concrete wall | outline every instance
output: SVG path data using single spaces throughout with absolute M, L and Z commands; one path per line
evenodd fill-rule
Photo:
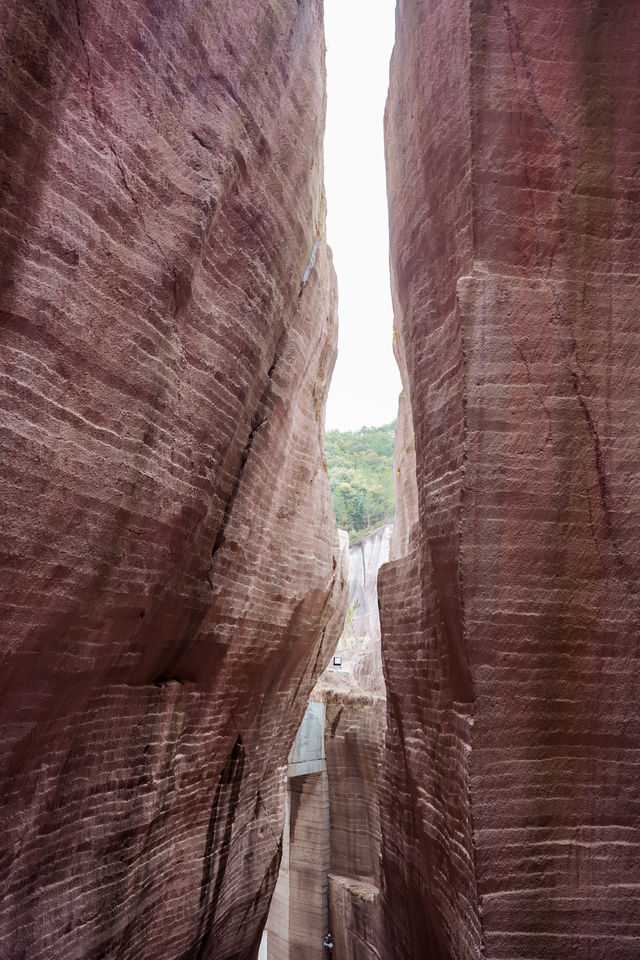
M 286 813 L 281 867 L 268 921 L 266 935 L 266 953 L 268 960 L 323 960 L 323 941 L 328 925 L 327 889 L 330 864 L 329 820 L 329 802 L 324 743 L 325 705 L 323 701 L 311 701 L 289 756 L 287 771 Z

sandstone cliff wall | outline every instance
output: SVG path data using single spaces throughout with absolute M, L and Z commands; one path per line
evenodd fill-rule
M 335 355 L 335 283 L 325 240 L 321 144 L 324 114 L 324 43 L 319 0 L 160 3 L 155 0 L 46 0 L 4 3 L 0 55 L 1 314 L 3 563 L 0 578 L 3 630 L 0 718 L 1 832 L 0 955 L 7 960 L 219 960 L 254 957 L 278 870 L 283 809 L 281 771 L 313 685 L 331 654 L 346 605 L 346 584 L 321 451 L 324 398 Z
M 325 693 L 326 713 L 325 749 L 329 785 L 331 840 L 331 872 L 341 877 L 376 884 L 379 880 L 380 826 L 378 803 L 378 776 L 385 731 L 385 704 L 383 698 L 371 695 L 361 687 L 343 690 L 328 677 Z
M 343 666 L 347 666 L 352 672 L 360 688 L 369 692 L 384 695 L 384 681 L 381 657 L 381 640 L 377 582 L 379 568 L 389 559 L 389 550 L 394 524 L 388 523 L 377 528 L 365 536 L 360 543 L 349 549 L 349 612 L 343 633 L 336 652 L 342 655 Z
M 637 55 L 640 9 L 636 4 L 538 0 L 399 0 L 386 125 L 394 304 L 400 364 L 414 428 L 417 488 L 402 484 L 414 505 L 404 505 L 395 561 L 382 569 L 380 584 L 388 717 L 382 812 L 386 960 L 604 958 L 634 960 L 640 942 L 638 760 L 638 507 L 640 488 L 639 336 L 640 61 Z
M 327 953 L 322 941 L 330 930 L 334 960 L 374 960 L 381 945 L 381 924 L 379 887 L 381 842 L 378 785 L 381 757 L 385 738 L 386 708 L 380 658 L 380 632 L 376 588 L 378 568 L 388 554 L 391 525 L 382 526 L 349 551 L 349 592 L 352 603 L 357 597 L 362 604 L 341 637 L 336 650 L 343 662 L 340 668 L 330 665 L 317 683 L 287 762 L 287 808 L 281 868 L 267 925 L 264 947 L 268 960 L 325 960 Z M 365 628 L 366 636 L 354 636 L 354 631 Z

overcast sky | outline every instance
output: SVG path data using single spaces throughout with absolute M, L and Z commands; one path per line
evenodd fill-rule
M 396 418 L 400 381 L 392 349 L 393 320 L 389 286 L 388 257 L 388 235 L 383 134 L 383 117 L 388 81 L 389 60 L 394 40 L 395 0 L 324 0 L 327 55 L 328 108 L 325 142 L 325 172 L 328 210 L 327 230 L 338 278 L 339 294 L 339 352 L 327 405 L 326 428 L 344 430 L 381 425 Z

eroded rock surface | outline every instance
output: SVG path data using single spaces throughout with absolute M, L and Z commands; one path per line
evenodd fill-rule
M 252 958 L 256 950 L 281 857 L 282 767 L 316 679 L 332 651 L 346 605 L 346 585 L 321 449 L 324 398 L 335 355 L 335 281 L 325 241 L 321 143 L 324 113 L 324 43 L 319 0 L 157 3 L 150 0 L 46 0 L 40 4 L 5 3 L 1 37 L 2 357 L 3 662 L 0 703 L 2 801 L 0 955 L 8 960 L 143 960 Z
M 329 878 L 328 896 L 334 946 L 332 956 L 337 960 L 379 960 L 381 947 L 380 891 L 378 886 L 332 874 Z
M 381 657 L 381 641 L 377 583 L 379 569 L 389 558 L 389 549 L 393 531 L 393 523 L 387 523 L 373 530 L 349 550 L 349 613 L 336 653 L 341 655 L 343 666 L 351 670 L 361 690 L 384 695 L 384 681 Z
M 640 803 L 637 787 L 640 734 L 638 722 L 638 508 L 640 489 L 639 267 L 640 11 L 637 5 L 516 0 L 399 0 L 387 122 L 393 284 L 398 350 L 414 428 L 417 489 L 409 484 L 396 557 L 381 573 L 383 644 L 389 712 L 382 799 L 385 941 L 386 960 L 636 958 L 640 944 Z M 411 460 L 409 434 L 399 448 Z
M 378 779 L 385 734 L 386 708 L 382 675 L 371 670 L 371 663 L 380 664 L 380 630 L 375 587 L 380 563 L 387 558 L 391 525 L 385 525 L 372 532 L 362 550 L 358 544 L 349 551 L 349 589 L 352 600 L 359 596 L 363 603 L 358 609 L 359 629 L 365 626 L 369 632 L 354 634 L 355 617 L 350 618 L 336 649 L 342 666 L 331 665 L 318 681 L 287 762 L 287 804 L 282 863 L 267 926 L 264 948 L 270 960 L 324 960 L 327 954 L 322 941 L 329 930 L 332 936 L 334 960 L 375 960 L 380 943 L 380 818 L 378 802 Z
M 366 691 L 344 672 L 329 669 L 317 685 L 290 754 L 287 769 L 287 798 L 282 863 L 268 921 L 264 947 L 270 960 L 324 960 L 323 940 L 329 930 L 333 935 L 335 960 L 356 960 L 374 955 L 380 940 L 379 888 L 380 820 L 378 804 L 378 778 L 386 718 L 384 697 Z

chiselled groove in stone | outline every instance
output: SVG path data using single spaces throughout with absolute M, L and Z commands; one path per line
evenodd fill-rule
M 121 938 L 116 960 L 121 960 L 130 944 L 130 938 L 136 927 L 140 905 L 144 891 L 144 885 L 148 880 L 152 870 L 154 849 L 152 841 L 158 818 L 161 816 L 169 789 L 169 779 L 177 748 L 184 727 L 185 717 L 182 700 L 180 696 L 175 699 L 171 712 L 170 732 L 166 745 L 163 763 L 159 777 L 159 788 L 153 812 L 144 837 L 141 854 L 133 881 L 133 887 L 137 894 L 131 909 L 131 915 Z M 168 683 L 176 682 L 181 686 L 181 682 L 172 678 Z M 165 691 L 161 690 L 159 696 L 161 700 Z
M 202 137 L 195 131 L 191 131 L 191 136 L 204 148 L 209 151 L 213 149 L 211 145 Z
M 200 894 L 200 922 L 193 952 L 186 956 L 199 960 L 204 954 L 214 925 L 219 897 L 231 851 L 231 842 L 245 762 L 245 751 L 241 735 L 239 733 L 217 785 L 207 829 L 203 860 L 203 871 Z
M 1 618 L 5 630 L 0 717 L 1 802 L 6 821 L 1 837 L 0 957 L 153 960 L 163 957 L 229 960 L 252 955 L 266 918 L 283 819 L 280 773 L 313 684 L 338 637 L 346 596 L 343 556 L 333 521 L 328 476 L 320 470 L 323 408 L 336 350 L 336 289 L 325 237 L 321 139 L 325 102 L 324 43 L 319 6 L 272 2 L 105 0 L 35 3 L 6 0 L 0 39 L 3 91 L 0 224 L 2 308 L 0 451 L 5 555 L 0 577 Z M 301 299 L 299 285 L 316 240 L 316 260 Z M 210 554 L 225 519 L 227 541 Z
M 522 35 L 517 20 L 512 14 L 510 0 L 503 0 L 503 7 L 510 45 L 512 38 L 521 61 L 527 81 L 532 99 L 541 119 L 550 132 L 560 139 L 564 146 L 568 148 L 569 144 L 566 137 L 546 114 L 541 105 L 529 59 L 524 51 Z
M 82 27 L 79 4 L 79 0 L 75 0 L 76 19 L 79 37 L 87 62 L 87 80 L 89 88 L 90 100 L 94 116 L 102 131 L 106 145 L 113 157 L 125 190 L 132 202 L 143 232 L 150 243 L 156 248 L 162 259 L 169 274 L 173 279 L 172 293 L 173 297 L 172 311 L 174 320 L 178 314 L 177 277 L 175 267 L 172 267 L 162 247 L 156 238 L 149 233 L 138 198 L 130 186 L 125 167 L 113 143 L 110 132 L 102 115 L 102 111 L 98 104 L 94 84 L 92 78 L 92 65 Z
M 640 111 L 637 41 L 640 34 L 640 6 L 633 4 L 447 0 L 399 1 L 386 124 L 394 317 L 404 390 L 398 421 L 397 515 L 401 521 L 392 561 L 380 571 L 383 648 L 388 694 L 387 744 L 381 777 L 382 860 L 386 960 L 427 957 L 431 960 L 534 960 L 591 955 L 636 960 L 640 923 L 640 810 L 636 786 L 640 740 L 635 692 L 640 671 L 638 473 L 640 458 L 640 337 L 638 332 L 640 129 L 628 121 Z M 450 638 L 469 667 L 474 703 L 456 703 Z M 456 562 L 461 597 L 454 589 Z
M 77 28 L 79 37 L 87 63 L 87 77 L 90 87 L 92 99 L 95 97 L 91 80 L 92 71 L 91 66 L 91 62 L 84 36 L 82 29 L 81 15 L 80 13 L 79 0 L 74 0 L 75 4 L 75 12 Z
M 267 889 L 273 890 L 277 879 L 282 857 L 282 840 L 280 839 L 277 844 L 273 857 L 269 865 L 260 887 L 243 916 L 238 929 L 241 930 L 249 916 L 260 902 L 262 896 Z
M 552 429 L 551 414 L 531 374 L 531 369 L 529 363 L 523 350 L 511 333 L 511 329 L 509 326 L 509 332 L 513 345 L 517 352 L 525 368 L 528 382 L 537 400 L 544 411 L 547 421 L 548 428 L 545 441 L 545 445 L 550 443 L 552 438 Z
M 215 556 L 225 541 L 225 531 L 230 521 L 236 499 L 241 486 L 244 471 L 258 430 L 268 422 L 268 403 L 272 386 L 273 378 L 288 332 L 286 327 L 282 332 L 275 349 L 273 359 L 267 372 L 265 385 L 256 409 L 256 413 L 246 442 L 242 451 L 240 467 L 235 479 L 230 495 L 226 502 L 222 520 L 211 551 L 211 562 L 207 575 L 210 585 L 214 587 L 211 579 Z
M 587 427 L 589 438 L 593 446 L 593 453 L 603 518 L 605 523 L 608 539 L 610 540 L 615 561 L 628 580 L 629 587 L 635 595 L 638 590 L 632 577 L 633 573 L 622 553 L 613 525 L 609 488 L 603 460 L 600 438 L 590 410 L 581 390 L 578 375 L 571 370 L 572 385 Z

